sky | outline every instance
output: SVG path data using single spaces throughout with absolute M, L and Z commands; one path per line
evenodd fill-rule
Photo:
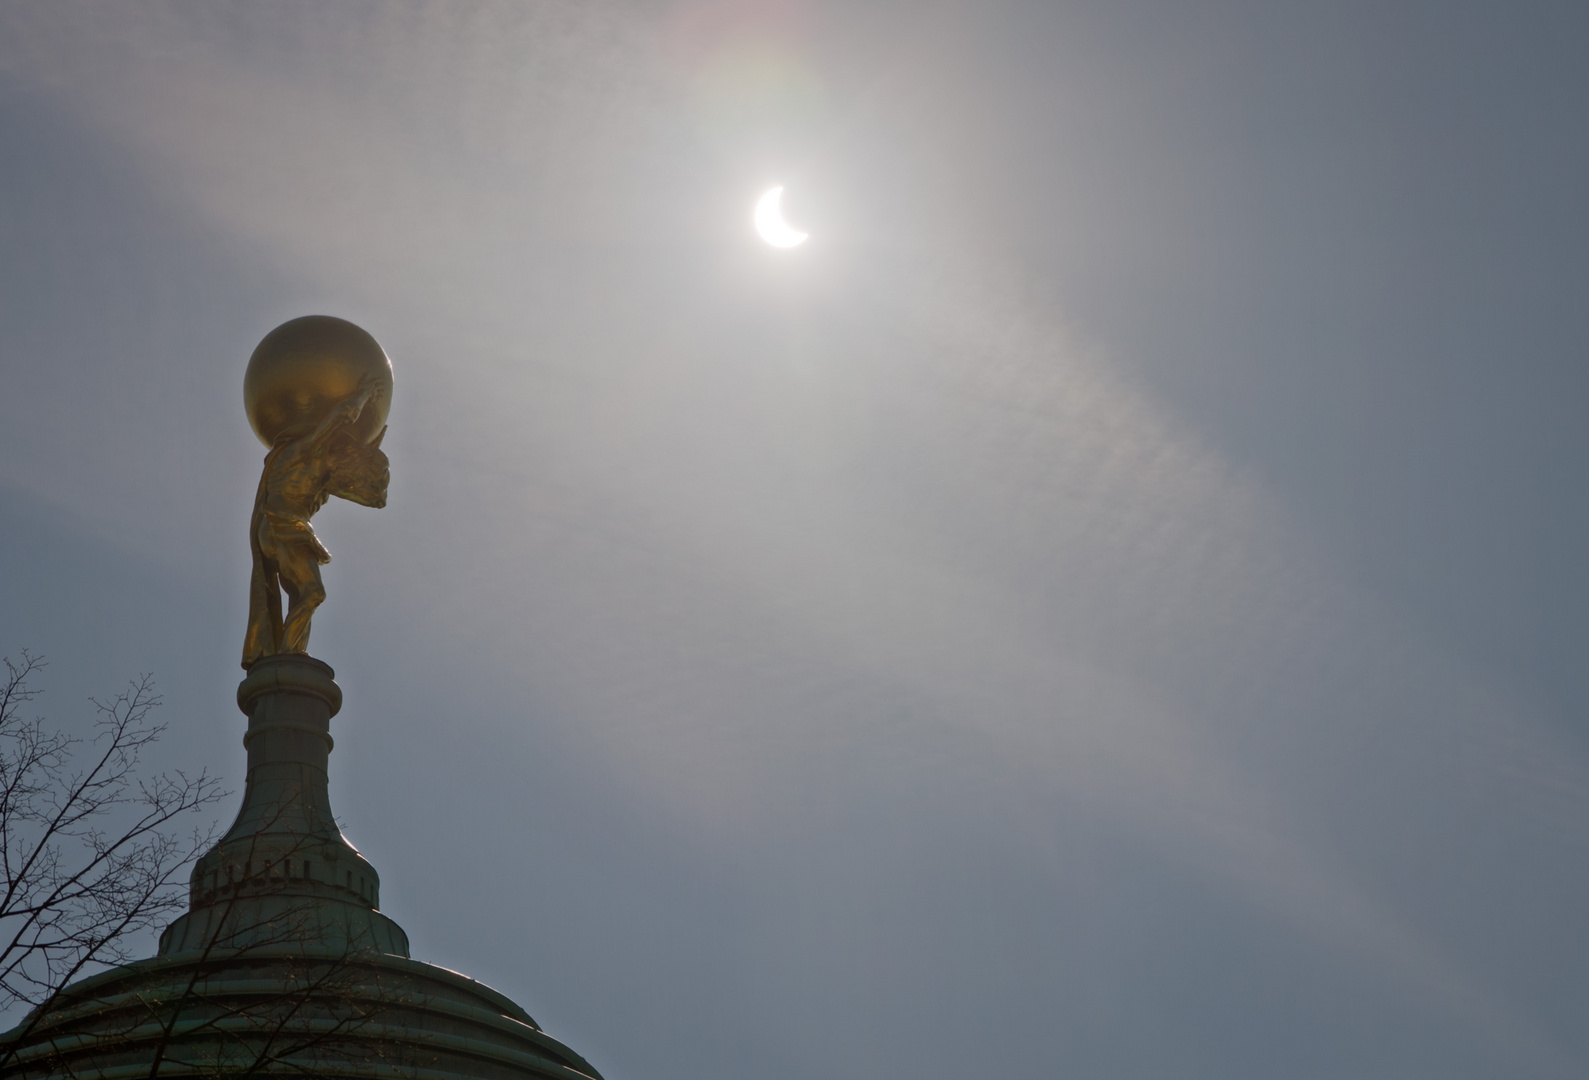
M 242 413 L 241 373 L 257 340 L 289 317 L 333 313 L 369 329 L 394 361 L 389 506 L 328 505 L 314 525 L 334 557 L 310 646 L 342 683 L 331 799 L 419 958 L 469 973 L 511 996 L 612 1080 L 1003 1075 L 1110 1078 L 1583 1077 L 1589 1067 L 1589 705 L 1584 303 L 1589 276 L 1588 8 L 1552 3 L 799 0 L 6 3 L 0 3 L 0 654 L 44 653 L 43 711 L 67 727 L 92 719 L 87 699 L 151 671 L 164 694 L 162 766 L 211 768 L 241 788 L 243 719 L 234 706 L 249 570 L 246 526 L 263 453 Z M 754 201 L 777 183 L 805 245 L 778 251 L 751 229 Z

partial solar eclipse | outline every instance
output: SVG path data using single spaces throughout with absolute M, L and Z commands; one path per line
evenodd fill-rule
M 769 190 L 760 198 L 755 208 L 754 219 L 757 231 L 766 242 L 777 248 L 791 248 L 803 243 L 808 237 L 808 233 L 794 229 L 783 220 L 780 207 L 781 198 L 784 188 L 780 185 Z

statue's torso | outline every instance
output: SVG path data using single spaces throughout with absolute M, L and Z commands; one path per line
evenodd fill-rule
M 331 475 L 328 456 L 322 447 L 307 447 L 299 442 L 285 445 L 267 455 L 261 494 L 261 510 L 267 515 L 306 523 L 328 500 L 326 487 Z

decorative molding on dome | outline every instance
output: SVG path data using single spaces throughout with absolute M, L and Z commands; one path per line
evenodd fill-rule
M 328 797 L 329 722 L 342 705 L 331 667 L 306 655 L 278 654 L 256 661 L 238 689 L 238 704 L 248 716 L 246 786 L 237 818 L 218 844 L 197 861 L 190 877 L 189 910 L 162 933 L 157 956 L 78 981 L 0 1040 L 0 1080 L 133 1080 L 156 1072 L 165 1080 L 245 1074 L 421 1080 L 602 1080 L 590 1063 L 541 1031 L 529 1014 L 498 992 L 457 972 L 412 960 L 405 932 L 379 909 L 379 876 L 336 825 Z

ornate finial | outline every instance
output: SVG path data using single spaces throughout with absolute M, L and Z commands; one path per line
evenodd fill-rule
M 331 495 L 377 508 L 385 506 L 390 463 L 379 447 L 385 431 L 393 384 L 391 363 L 375 339 L 351 322 L 327 316 L 308 316 L 285 322 L 267 335 L 252 354 L 244 379 L 245 407 L 253 430 L 270 449 L 266 456 L 250 526 L 250 543 L 253 560 L 248 621 L 242 663 L 245 670 L 263 656 L 306 652 L 312 615 L 325 598 L 319 567 L 331 560 L 309 523 Z M 288 608 L 283 618 L 281 592 L 288 596 Z

